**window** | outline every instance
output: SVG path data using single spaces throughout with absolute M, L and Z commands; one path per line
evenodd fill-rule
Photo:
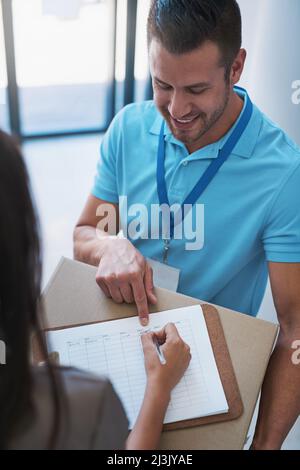
M 116 36 L 116 68 L 115 72 L 116 76 L 116 99 L 115 110 L 116 114 L 123 106 L 124 98 L 124 85 L 126 70 L 126 33 L 127 11 L 127 0 L 118 0 L 117 5 L 117 13 Z
M 138 3 L 137 20 L 136 43 L 135 70 L 135 101 L 142 101 L 147 98 L 149 83 L 149 65 L 148 60 L 147 37 L 147 20 L 150 7 L 150 0 L 139 0 Z
M 106 128 L 113 114 L 114 59 L 115 11 L 115 0 L 13 0 L 13 20 L 15 47 L 17 85 L 19 89 L 19 96 L 22 134 L 25 136 Z
M 149 75 L 146 26 L 150 0 L 0 0 L 3 8 L 5 38 L 9 52 L 6 72 L 3 33 L 0 24 L 0 111 L 1 127 L 8 127 L 8 107 L 11 114 L 11 126 L 14 132 L 24 138 L 46 136 L 60 134 L 105 131 L 116 113 L 127 103 L 147 99 L 151 96 L 151 87 Z M 10 100 L 6 99 L 8 88 Z

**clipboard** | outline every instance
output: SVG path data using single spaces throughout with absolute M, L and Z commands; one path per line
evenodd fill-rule
M 221 306 L 215 306 L 219 315 L 227 346 L 234 370 L 244 410 L 239 418 L 226 421 L 222 421 L 223 416 L 216 422 L 210 419 L 210 423 L 197 426 L 193 425 L 185 428 L 163 431 L 158 449 L 165 450 L 239 450 L 243 449 L 252 417 L 254 412 L 267 366 L 278 334 L 278 325 L 230 310 Z M 45 327 L 51 329 L 59 329 L 129 317 L 136 315 L 132 306 L 115 304 L 105 296 L 96 284 L 95 280 L 97 268 L 66 258 L 61 259 L 43 291 L 44 313 L 42 317 Z M 208 304 L 204 301 L 156 287 L 157 304 L 150 307 L 151 313 L 188 306 Z M 221 374 L 223 380 L 228 378 Z
M 207 304 L 201 305 L 203 312 L 211 343 L 217 366 L 229 408 L 228 412 L 216 415 L 191 419 L 172 423 L 164 424 L 163 431 L 169 431 L 194 427 L 212 423 L 216 423 L 233 420 L 239 418 L 243 412 L 243 405 L 232 363 L 226 342 L 219 314 L 216 308 Z M 33 339 L 32 345 L 33 355 L 34 362 L 42 361 L 42 357 L 35 339 Z M 79 325 L 69 325 L 66 327 L 46 329 L 43 332 L 62 330 L 74 327 Z M 91 323 L 93 324 L 106 323 L 114 320 L 109 320 Z M 80 326 L 85 326 L 82 323 Z

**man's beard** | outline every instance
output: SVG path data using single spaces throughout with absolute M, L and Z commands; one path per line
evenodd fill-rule
M 209 118 L 205 113 L 200 113 L 197 119 L 202 120 L 203 124 L 202 128 L 199 131 L 196 137 L 192 137 L 188 135 L 188 132 L 177 129 L 172 123 L 170 119 L 168 119 L 168 123 L 171 131 L 175 138 L 185 144 L 190 145 L 194 144 L 200 140 L 219 120 L 222 116 L 228 104 L 230 96 L 230 88 L 231 87 L 227 86 L 225 92 L 223 103 L 216 109 Z

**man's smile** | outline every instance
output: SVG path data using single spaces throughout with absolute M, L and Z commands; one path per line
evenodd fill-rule
M 174 118 L 171 114 L 170 117 L 171 121 L 174 126 L 175 127 L 182 130 L 187 130 L 191 129 L 194 125 L 195 121 L 199 118 L 200 115 L 199 114 L 196 116 L 192 117 L 189 119 L 178 119 Z

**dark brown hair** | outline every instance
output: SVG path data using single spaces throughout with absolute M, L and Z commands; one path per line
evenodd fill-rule
M 55 441 L 59 425 L 60 409 L 60 385 L 58 375 L 47 359 L 46 348 L 43 336 L 40 329 L 40 319 L 41 311 L 40 300 L 42 268 L 39 227 L 30 192 L 27 172 L 20 150 L 11 137 L 0 130 L 0 339 L 6 344 L 6 365 L 0 365 L 0 448 L 4 449 L 8 446 L 9 442 L 18 432 L 20 426 L 24 419 L 31 419 L 34 415 L 34 405 L 32 401 L 33 391 L 33 377 L 30 356 L 30 340 L 32 332 L 36 335 L 40 349 L 44 357 L 50 380 L 52 391 L 54 409 L 53 420 L 53 427 L 49 440 L 49 448 L 54 447 Z
M 148 35 L 148 45 L 150 45 L 152 39 L 155 38 L 171 53 L 176 54 L 181 54 L 189 52 L 199 47 L 206 41 L 211 41 L 217 44 L 221 52 L 222 60 L 221 66 L 225 67 L 228 74 L 239 49 L 240 51 L 242 40 L 242 26 L 240 9 L 236 0 L 152 0 L 148 21 L 147 31 Z

